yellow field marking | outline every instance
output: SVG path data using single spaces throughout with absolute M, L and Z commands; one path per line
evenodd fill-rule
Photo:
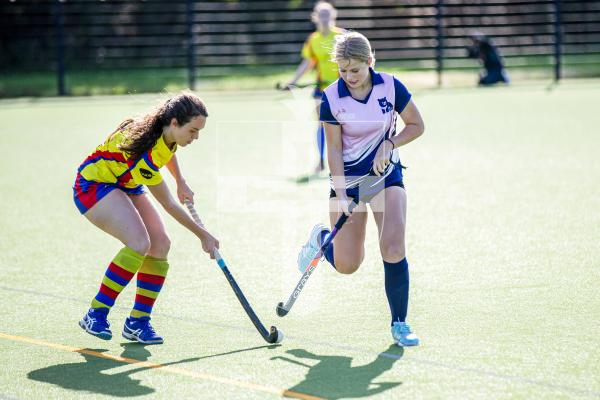
M 81 348 L 77 348 L 26 337 L 11 335 L 0 332 L 0 338 L 20 342 L 38 345 L 64 351 L 90 355 L 95 357 L 102 358 L 149 368 L 155 368 L 167 372 L 224 384 L 273 394 L 283 397 L 288 397 L 306 400 L 325 400 L 322 398 L 313 396 L 302 393 L 265 386 L 249 382 L 239 381 L 200 372 L 191 371 L 171 366 L 165 366 L 160 364 L 147 361 L 142 361 L 109 354 L 102 353 Z

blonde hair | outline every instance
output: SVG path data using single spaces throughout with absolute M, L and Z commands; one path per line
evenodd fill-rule
M 338 62 L 342 60 L 348 60 L 353 59 L 365 62 L 368 64 L 370 59 L 372 66 L 376 60 L 369 41 L 365 36 L 358 32 L 350 31 L 336 36 L 334 46 L 331 55 L 331 60 L 334 62 Z
M 335 21 L 337 17 L 337 11 L 334 6 L 330 3 L 326 1 L 318 1 L 315 5 L 311 14 L 311 19 L 314 24 L 318 23 L 318 16 L 319 12 L 323 10 L 327 10 L 330 12 L 331 20 Z

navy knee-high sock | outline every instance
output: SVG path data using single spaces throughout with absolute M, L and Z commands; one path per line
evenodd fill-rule
M 320 165 L 324 167 L 324 159 L 325 143 L 325 139 L 324 128 L 322 123 L 319 123 L 319 125 L 317 131 L 317 143 L 320 159 Z
M 396 321 L 405 322 L 407 313 L 409 289 L 409 278 L 408 263 L 405 257 L 404 259 L 396 263 L 389 263 L 384 260 L 385 278 L 385 288 L 390 308 L 392 319 L 392 323 Z
M 335 244 L 331 243 L 326 250 L 324 255 L 325 255 L 326 260 L 335 268 L 336 268 L 334 262 L 334 245 Z M 321 234 L 320 243 L 324 242 L 325 238 L 329 233 L 330 232 L 323 231 Z

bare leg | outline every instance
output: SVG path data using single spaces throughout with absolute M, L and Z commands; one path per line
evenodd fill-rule
M 89 221 L 100 229 L 119 240 L 126 246 L 138 253 L 142 255 L 146 254 L 150 248 L 150 238 L 141 217 L 131 201 L 125 193 L 118 189 L 113 190 L 90 209 L 84 215 Z
M 149 236 L 150 242 L 150 249 L 148 250 L 147 255 L 157 258 L 166 259 L 168 255 L 170 247 L 170 240 L 167 235 L 164 223 L 161 216 L 156 208 L 147 194 L 140 195 L 134 195 L 128 196 L 137 210 L 144 224 Z
M 335 267 L 338 272 L 345 274 L 350 274 L 354 272 L 358 269 L 364 258 L 364 244 L 366 232 L 366 225 L 367 219 L 366 206 L 361 203 L 356 208 L 334 239 L 334 257 Z M 336 223 L 340 215 L 336 197 L 330 200 L 330 221 L 332 227 Z
M 379 241 L 381 254 L 384 260 L 391 263 L 397 263 L 406 257 L 405 236 L 407 199 L 405 190 L 401 187 L 393 186 L 387 188 L 372 199 L 371 206 L 374 211 L 373 213 L 379 232 Z

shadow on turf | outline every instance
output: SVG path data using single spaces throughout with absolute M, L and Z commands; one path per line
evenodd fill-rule
M 142 385 L 140 380 L 134 379 L 130 376 L 135 373 L 154 368 L 150 366 L 144 366 L 116 373 L 110 373 L 112 369 L 134 364 L 103 358 L 96 355 L 84 353 L 86 352 L 103 353 L 109 351 L 105 349 L 82 349 L 80 353 L 86 360 L 82 362 L 56 365 L 32 371 L 28 373 L 27 377 L 32 380 L 53 384 L 69 390 L 82 391 L 117 397 L 130 397 L 146 395 L 155 392 L 153 388 Z M 138 343 L 125 343 L 120 345 L 124 348 L 121 357 L 143 362 L 150 358 L 151 354 L 145 346 Z M 266 345 L 205 356 L 191 358 L 160 364 L 162 366 L 166 366 L 196 361 L 201 359 L 221 356 L 264 348 L 274 349 L 280 345 Z
M 403 382 L 372 382 L 381 374 L 391 369 L 394 363 L 402 357 L 404 349 L 392 344 L 391 346 L 379 354 L 375 360 L 368 364 L 357 366 L 352 366 L 352 357 L 318 355 L 303 349 L 293 349 L 285 352 L 296 358 L 277 356 L 271 360 L 283 360 L 307 368 L 308 370 L 304 380 L 289 388 L 290 391 L 304 393 L 329 399 L 352 398 L 368 397 L 399 386 Z
M 29 372 L 27 377 L 32 380 L 53 384 L 66 389 L 101 394 L 118 397 L 129 397 L 145 395 L 155 392 L 153 388 L 143 385 L 140 380 L 134 379 L 130 375 L 152 368 L 146 366 L 110 374 L 111 369 L 125 366 L 129 363 L 103 358 L 82 352 L 81 355 L 85 358 L 85 362 L 63 364 L 59 364 Z M 122 344 L 124 350 L 120 357 L 134 359 L 140 361 L 147 361 L 152 354 L 143 346 L 135 343 Z M 164 366 L 194 361 L 199 358 L 190 358 L 183 360 L 160 364 Z M 109 351 L 105 349 L 81 349 L 85 351 L 103 353 Z
M 312 173 L 310 174 L 302 175 L 295 178 L 288 178 L 286 179 L 297 184 L 307 184 L 311 182 L 312 181 L 320 180 L 329 179 L 329 175 L 325 173 Z

